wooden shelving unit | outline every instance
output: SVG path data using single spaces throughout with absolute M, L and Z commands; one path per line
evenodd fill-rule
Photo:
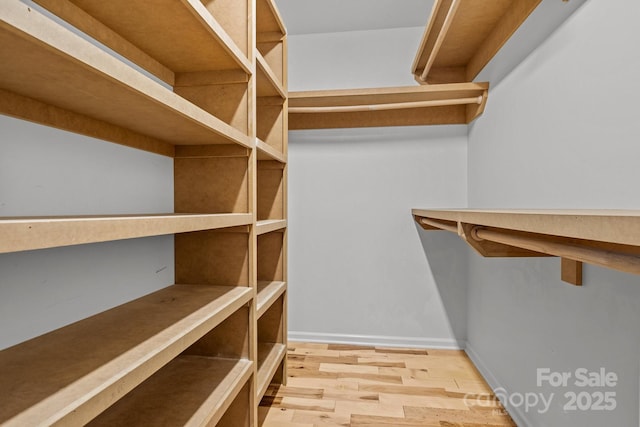
M 436 0 L 412 67 L 412 73 L 420 84 L 437 84 L 467 82 L 472 81 L 537 6 L 541 0 L 499 0 L 488 2 L 480 2 L 473 0 Z
M 445 230 L 457 233 L 461 237 L 480 254 L 486 257 L 519 257 L 556 256 L 562 258 L 562 280 L 575 285 L 582 285 L 582 262 L 632 273 L 640 274 L 640 211 L 630 210 L 483 210 L 466 209 L 436 210 L 413 209 L 414 218 L 425 230 Z
M 483 113 L 488 94 L 488 83 L 463 83 L 457 84 L 406 87 L 293 92 L 289 95 L 289 129 L 345 128 L 381 126 L 399 126 L 449 124 L 467 124 Z
M 0 8 L 0 113 L 174 158 L 174 212 L 147 214 L 0 218 L 0 253 L 14 252 L 171 234 L 175 234 L 175 285 L 4 350 L 0 351 L 0 424 L 9 426 L 62 424 L 123 425 L 155 425 L 157 420 L 173 425 L 257 426 L 257 406 L 269 382 L 285 382 L 286 325 L 287 109 L 286 30 L 272 0 L 160 0 L 152 5 L 129 1 L 39 0 L 29 4 L 8 0 Z M 95 39 L 92 43 L 73 33 L 78 30 Z M 49 12 L 67 23 L 50 18 Z

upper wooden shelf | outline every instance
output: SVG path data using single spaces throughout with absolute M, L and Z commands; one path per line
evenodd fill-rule
M 83 425 L 129 392 L 252 299 L 252 288 L 192 285 L 175 285 L 4 350 L 0 351 L 0 394 L 4 397 L 0 409 L 0 422 L 3 426 L 68 425 Z
M 542 0 L 496 0 L 488 1 L 466 0 L 436 0 L 434 5 L 419 48 L 413 64 L 412 71 L 417 81 L 422 84 L 436 84 L 472 81 L 538 5 Z
M 26 217 L 16 218 L 0 217 L 0 253 L 13 252 L 126 239 L 207 230 L 252 224 L 252 215 L 248 213 L 233 214 L 172 214 L 138 215 L 85 216 L 69 217 Z
M 173 86 L 175 79 L 175 74 L 206 71 L 237 69 L 250 73 L 252 68 L 247 56 L 236 44 L 221 25 L 200 0 L 184 0 L 180 1 L 162 0 L 154 1 L 151 8 L 148 3 L 125 0 L 93 1 L 89 0 L 34 0 L 38 3 L 76 27 L 149 71 Z M 243 19 L 244 30 L 246 34 L 246 24 Z
M 481 210 L 467 209 L 435 210 L 413 209 L 412 213 L 419 224 L 427 230 L 439 229 L 455 232 L 483 256 L 493 257 L 556 256 L 563 258 L 563 280 L 575 284 L 581 284 L 581 265 L 575 264 L 584 262 L 640 275 L 640 211 L 636 210 Z
M 470 122 L 482 113 L 487 99 L 488 83 L 462 83 L 456 84 L 365 89 L 289 92 L 289 129 L 350 128 L 359 127 L 452 124 L 465 124 Z
M 6 0 L 0 10 L 0 112 L 9 115 L 171 156 L 174 152 L 174 145 L 238 144 L 245 147 L 254 148 L 251 138 L 166 88 L 24 4 L 14 0 Z

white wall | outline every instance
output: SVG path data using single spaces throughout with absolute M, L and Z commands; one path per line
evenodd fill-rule
M 457 346 L 466 339 L 466 259 L 463 253 L 448 258 L 446 249 L 430 245 L 424 248 L 410 212 L 412 207 L 463 206 L 466 200 L 466 126 L 451 128 L 387 128 L 290 132 L 289 165 L 289 326 L 291 339 L 322 340 L 416 346 Z M 437 259 L 427 260 L 425 253 L 429 248 Z M 446 298 L 439 293 L 444 287 Z
M 466 340 L 466 252 L 450 250 L 454 237 L 432 232 L 428 240 L 409 214 L 412 207 L 461 206 L 466 205 L 466 126 L 343 129 L 289 132 L 289 329 L 291 339 L 413 346 L 459 347 Z M 290 90 L 303 90 L 416 85 L 409 68 L 424 28 L 395 29 L 289 36 L 289 64 Z
M 289 91 L 383 87 L 417 85 L 411 72 L 411 65 L 424 29 L 422 26 L 405 28 L 316 34 L 294 35 L 288 37 L 289 59 Z
M 0 115 L 0 216 L 11 216 L 146 213 L 173 212 L 173 161 L 169 158 L 7 117 Z M 6 347 L 169 285 L 174 281 L 173 236 L 149 238 L 6 254 L 0 256 L 0 348 Z
M 640 57 L 637 53 L 640 36 L 636 17 L 640 15 L 640 3 L 631 0 L 623 2 L 589 1 L 496 87 L 492 88 L 485 113 L 469 130 L 469 205 L 475 207 L 520 208 L 640 208 L 638 185 L 640 181 L 637 106 L 635 98 L 640 92 Z M 537 413 L 540 406 L 527 410 L 522 406 L 511 405 L 511 410 L 521 426 L 637 426 L 639 405 L 640 327 L 640 277 L 586 265 L 583 288 L 572 287 L 559 280 L 560 269 L 558 259 L 532 259 L 490 260 L 471 255 L 469 270 L 468 349 L 494 386 L 506 389 L 507 395 L 515 393 L 556 393 L 547 413 Z M 536 386 L 537 368 L 574 372 L 578 368 L 597 370 L 602 367 L 616 373 L 620 379 L 616 387 L 592 388 L 561 387 Z M 563 411 L 567 391 L 586 392 L 615 391 L 617 407 L 614 411 Z

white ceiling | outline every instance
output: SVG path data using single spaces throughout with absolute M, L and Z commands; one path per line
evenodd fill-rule
M 428 19 L 434 0 L 275 0 L 289 34 L 329 33 L 336 32 L 408 27 L 424 27 Z

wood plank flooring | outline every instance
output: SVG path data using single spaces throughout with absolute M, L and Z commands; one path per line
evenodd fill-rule
M 412 427 L 416 426 L 437 427 L 479 427 L 516 426 L 493 394 L 464 351 L 395 349 L 332 344 L 290 343 L 287 356 L 288 376 L 287 386 L 270 386 L 259 406 L 259 424 L 263 427 L 306 427 L 323 426 L 378 427 Z

